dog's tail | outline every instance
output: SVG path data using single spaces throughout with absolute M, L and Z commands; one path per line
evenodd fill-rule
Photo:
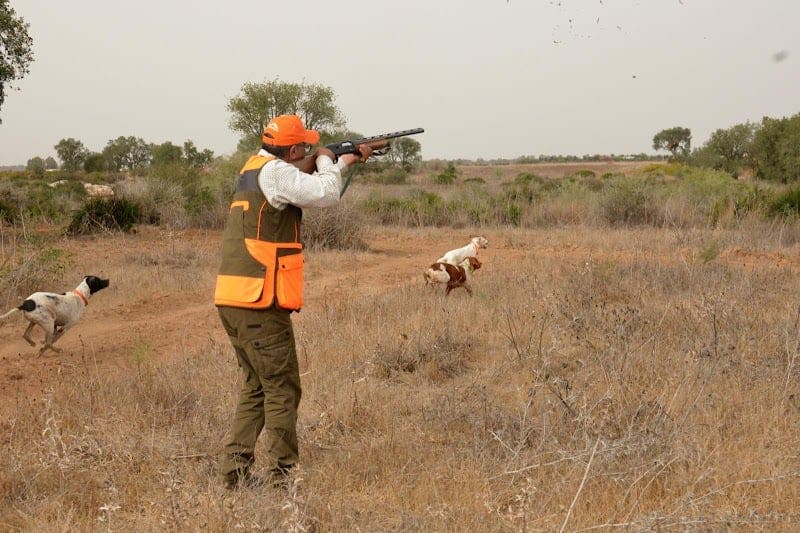
M 20 310 L 17 308 L 12 308 L 11 310 L 6 313 L 2 315 L 0 315 L 0 323 L 4 322 L 7 318 L 14 314 L 19 312 Z
M 6 313 L 0 316 L 0 322 L 17 313 L 21 311 L 29 312 L 34 310 L 36 308 L 36 304 L 34 300 L 26 299 L 21 305 L 17 307 L 12 309 Z

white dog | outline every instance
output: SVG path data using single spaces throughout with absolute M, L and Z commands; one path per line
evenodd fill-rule
M 31 330 L 37 325 L 45 331 L 45 339 L 38 354 L 40 357 L 45 350 L 50 349 L 61 353 L 61 349 L 54 347 L 53 343 L 57 340 L 70 328 L 78 322 L 91 296 L 100 290 L 109 286 L 109 280 L 87 275 L 77 288 L 68 293 L 60 294 L 44 292 L 36 292 L 31 295 L 18 306 L 0 317 L 0 322 L 12 315 L 21 311 L 25 318 L 30 322 L 22 337 L 32 346 L 37 345 L 30 337 Z
M 470 257 L 477 257 L 479 249 L 484 249 L 488 247 L 488 240 L 481 236 L 476 236 L 471 239 L 470 243 L 461 248 L 456 249 L 449 251 L 437 260 L 438 263 L 446 263 L 454 265 L 458 265 L 466 259 Z

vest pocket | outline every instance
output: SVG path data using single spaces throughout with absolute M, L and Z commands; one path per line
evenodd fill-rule
M 217 305 L 231 305 L 237 303 L 253 303 L 259 300 L 263 292 L 265 281 L 263 277 L 258 278 L 223 275 L 218 275 L 215 289 L 214 300 Z
M 278 257 L 276 292 L 278 306 L 287 310 L 300 310 L 303 304 L 303 280 L 304 260 L 302 252 L 295 254 Z

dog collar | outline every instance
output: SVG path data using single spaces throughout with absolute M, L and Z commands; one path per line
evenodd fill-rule
M 76 294 L 82 300 L 84 304 L 88 306 L 88 299 L 80 292 L 74 289 L 73 291 L 72 289 L 72 293 Z
M 474 250 L 477 257 L 478 254 L 478 246 L 477 244 L 473 242 L 472 245 L 473 243 Z

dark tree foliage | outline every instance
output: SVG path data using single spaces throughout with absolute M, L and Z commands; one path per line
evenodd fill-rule
M 71 171 L 77 170 L 82 166 L 88 151 L 82 142 L 73 138 L 66 138 L 60 140 L 54 147 L 55 151 L 62 162 L 64 170 Z
M 11 87 L 11 82 L 21 79 L 29 72 L 29 65 L 33 60 L 32 39 L 28 33 L 29 26 L 22 17 L 17 16 L 15 11 L 10 5 L 9 0 L 0 0 L 0 109 L 4 103 L 6 86 Z
M 240 134 L 239 148 L 247 150 L 260 146 L 261 134 L 266 123 L 272 117 L 284 114 L 295 114 L 300 116 L 306 128 L 322 132 L 334 130 L 343 126 L 344 121 L 338 108 L 335 104 L 335 93 L 332 88 L 318 84 L 284 82 L 276 79 L 259 83 L 248 82 L 243 85 L 240 93 L 229 101 L 227 108 L 231 115 L 229 127 Z
M 800 181 L 800 113 L 788 118 L 774 118 L 764 117 L 760 126 L 753 139 L 752 146 L 752 159 L 754 171 L 759 178 L 783 182 L 795 182 Z

